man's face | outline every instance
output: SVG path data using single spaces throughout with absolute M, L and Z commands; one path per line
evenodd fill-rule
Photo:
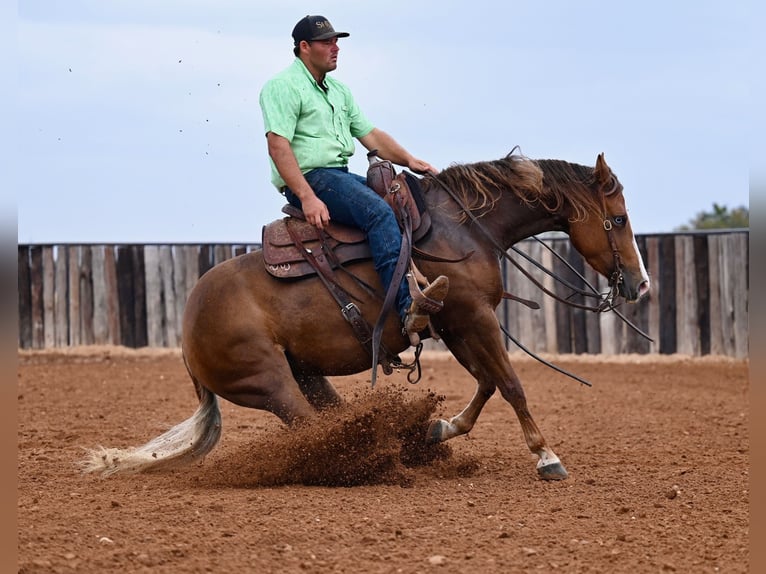
M 329 72 L 337 68 L 337 58 L 339 50 L 337 37 L 329 39 L 308 42 L 309 64 L 317 71 L 322 74 Z

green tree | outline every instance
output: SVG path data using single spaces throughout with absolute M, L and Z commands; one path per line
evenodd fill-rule
M 749 228 L 749 209 L 744 206 L 737 207 L 729 211 L 728 207 L 713 203 L 713 212 L 700 212 L 694 219 L 690 220 L 689 224 L 680 226 L 676 231 L 700 230 L 713 229 L 726 229 Z

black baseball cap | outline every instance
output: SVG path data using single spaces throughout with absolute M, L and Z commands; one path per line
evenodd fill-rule
M 302 41 L 312 41 L 323 40 L 338 37 L 348 37 L 350 34 L 346 32 L 336 32 L 330 22 L 324 16 L 316 15 L 307 15 L 296 24 L 292 32 L 293 39 L 296 46 Z

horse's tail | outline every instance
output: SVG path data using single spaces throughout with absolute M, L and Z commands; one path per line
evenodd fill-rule
M 175 426 L 142 446 L 126 449 L 104 448 L 89 450 L 88 454 L 81 464 L 83 472 L 99 472 L 103 475 L 110 475 L 116 473 L 142 472 L 163 470 L 184 465 L 203 457 L 213 449 L 220 438 L 221 430 L 221 416 L 216 395 L 201 385 L 193 377 L 200 403 L 195 413 L 187 420 Z

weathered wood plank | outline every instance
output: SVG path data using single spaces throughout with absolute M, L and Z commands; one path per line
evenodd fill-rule
M 659 294 L 662 288 L 661 284 L 660 261 L 660 239 L 657 237 L 647 237 L 647 257 L 646 264 L 650 279 L 650 290 L 642 304 L 646 306 L 648 310 L 647 314 L 648 316 L 647 333 L 653 340 L 649 345 L 649 353 L 660 353 L 661 310 Z
M 176 295 L 174 285 L 174 269 L 172 253 L 172 248 L 168 245 L 164 245 L 159 248 L 160 273 L 162 284 L 164 320 L 163 324 L 164 332 L 164 346 L 169 347 L 177 347 L 180 341 L 178 336 L 180 331 L 177 322 L 177 316 Z
M 43 254 L 41 246 L 32 246 L 30 250 L 30 276 L 31 299 L 30 298 L 32 336 L 31 341 L 31 347 L 37 349 L 44 347 L 44 312 L 43 289 Z
M 732 276 L 733 268 L 731 248 L 731 236 L 723 236 L 719 253 L 720 263 L 721 317 L 720 317 L 723 339 L 724 351 L 727 356 L 734 356 L 736 351 L 735 318 L 735 303 L 737 295 L 735 288 L 735 284 Z
M 673 354 L 677 351 L 676 306 L 676 276 L 675 253 L 675 242 L 673 236 L 663 236 L 660 240 L 660 283 L 662 287 L 659 292 L 660 315 L 661 319 L 660 340 L 660 354 Z
M 80 314 L 80 247 L 75 245 L 71 245 L 67 247 L 68 257 L 68 311 L 69 345 L 74 346 L 78 346 L 82 344 Z
M 135 312 L 135 287 L 133 259 L 131 246 L 119 246 L 117 250 L 117 263 L 116 267 L 119 303 L 120 328 L 122 344 L 131 348 L 137 347 L 137 339 L 136 334 L 137 328 Z
M 186 285 L 187 275 L 186 266 L 187 260 L 182 246 L 174 246 L 172 250 L 173 278 L 173 284 L 175 308 L 175 321 L 176 339 L 175 346 L 180 346 L 181 341 L 183 312 L 187 295 L 187 289 Z
M 748 243 L 744 235 L 739 233 L 727 235 L 722 254 L 722 263 L 726 286 L 724 303 L 726 304 L 724 320 L 724 330 L 727 355 L 737 357 L 744 357 L 748 355 L 748 305 L 747 294 L 748 262 Z
M 54 250 L 53 246 L 47 245 L 43 247 L 43 312 L 44 334 L 44 348 L 52 348 L 56 345 L 55 333 L 56 329 L 55 312 L 55 269 Z
M 32 303 L 30 269 L 30 247 L 26 246 L 18 246 L 17 258 L 18 304 L 19 308 L 18 325 L 19 347 L 23 349 L 32 348 Z
M 108 333 L 108 342 L 114 345 L 122 345 L 122 340 L 120 326 L 120 312 L 119 289 L 117 277 L 117 267 L 115 251 L 115 247 L 111 245 L 106 245 L 104 251 L 104 278 L 105 284 L 104 288 L 106 299 L 106 306 Z
M 538 312 L 542 312 L 544 323 L 545 321 L 545 352 L 554 353 L 558 352 L 557 343 L 558 332 L 557 328 L 556 317 L 557 312 L 555 300 L 539 289 L 532 299 L 540 304 L 541 308 Z M 553 267 L 553 255 L 548 248 L 542 250 L 541 264 L 547 269 L 551 270 Z M 549 275 L 544 273 L 542 283 L 544 288 L 549 292 L 555 292 L 555 280 Z
M 677 340 L 676 344 L 678 353 L 689 355 L 699 355 L 700 348 L 699 337 L 697 294 L 695 282 L 694 257 L 694 245 L 692 236 L 675 236 L 676 267 L 676 278 L 677 284 L 676 296 L 677 322 Z
M 93 310 L 93 335 L 95 344 L 102 345 L 110 343 L 109 337 L 105 265 L 104 261 L 105 255 L 105 246 L 93 246 L 91 250 L 92 264 Z
M 81 248 L 81 258 L 79 278 L 80 278 L 80 304 L 81 344 L 86 345 L 92 345 L 95 341 L 93 320 L 94 321 L 93 285 L 92 270 L 92 247 L 84 244 Z
M 697 324 L 699 335 L 699 343 L 698 354 L 705 355 L 710 354 L 710 282 L 709 269 L 707 263 L 709 259 L 707 235 L 694 235 L 692 239 L 693 243 L 693 258 L 694 280 L 696 288 L 697 310 Z
M 55 291 L 54 304 L 55 326 L 55 347 L 65 347 L 69 345 L 69 309 L 68 298 L 69 282 L 68 284 L 69 251 L 66 246 L 58 246 L 56 251 L 55 268 Z
M 144 264 L 144 253 L 142 245 L 132 245 L 131 250 L 132 262 L 136 271 L 133 276 L 134 280 L 134 311 L 136 319 L 136 346 L 140 348 L 148 345 L 147 318 L 147 307 L 145 277 Z
M 144 267 L 146 291 L 146 311 L 147 341 L 149 347 L 165 347 L 165 340 L 163 332 L 164 320 L 164 310 L 160 264 L 159 247 L 154 245 L 145 245 L 144 250 Z
M 724 328 L 725 316 L 723 296 L 723 286 L 726 281 L 725 276 L 725 266 L 722 266 L 721 258 L 723 253 L 723 244 L 725 237 L 721 235 L 711 235 L 708 239 L 708 262 L 710 282 L 710 316 L 711 320 L 710 331 L 710 354 L 715 355 L 726 355 L 727 351 L 724 339 Z

